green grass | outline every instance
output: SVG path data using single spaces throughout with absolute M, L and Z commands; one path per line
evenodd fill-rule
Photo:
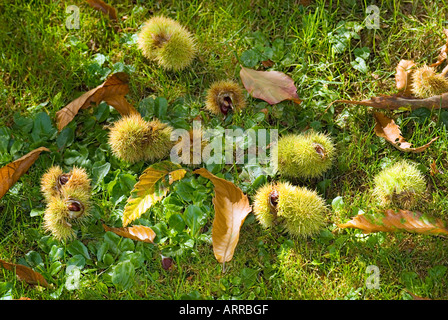
M 428 182 L 428 198 L 418 207 L 421 211 L 446 220 L 448 200 L 447 110 L 426 110 L 387 112 L 401 127 L 403 135 L 417 147 L 439 136 L 429 149 L 418 154 L 400 152 L 375 135 L 372 109 L 341 104 L 326 108 L 335 99 L 359 100 L 395 92 L 395 68 L 400 59 L 412 59 L 419 63 L 434 63 L 445 40 L 442 30 L 446 25 L 448 11 L 446 1 L 379 1 L 381 28 L 373 31 L 362 26 L 369 1 L 315 1 L 306 8 L 294 1 L 147 1 L 109 1 L 118 11 L 120 31 L 115 32 L 108 19 L 83 1 L 5 1 L 0 4 L 0 150 L 0 167 L 41 146 L 50 148 L 0 201 L 0 260 L 27 264 L 45 275 L 53 288 L 43 290 L 18 281 L 12 272 L 0 269 L 0 297 L 43 299 L 181 299 L 198 296 L 204 299 L 410 299 L 408 292 L 433 299 L 448 299 L 446 243 L 444 238 L 404 233 L 363 235 L 360 231 L 335 227 L 361 211 L 368 212 L 375 204 L 371 196 L 373 176 L 389 163 L 403 158 L 418 162 Z M 214 257 L 210 239 L 213 216 L 212 196 L 213 188 L 207 180 L 191 175 L 175 186 L 172 193 L 137 222 L 153 227 L 159 233 L 155 245 L 127 241 L 104 232 L 101 222 L 120 227 L 122 211 L 133 185 L 149 163 L 126 165 L 113 157 L 107 144 L 106 126 L 119 118 L 119 113 L 105 105 L 81 111 L 65 132 L 65 138 L 55 131 L 55 113 L 81 94 L 102 83 L 108 73 L 123 70 L 130 74 L 130 92 L 126 98 L 149 119 L 159 103 L 168 103 L 168 111 L 163 120 L 177 127 L 187 127 L 198 116 L 208 128 L 277 128 L 280 133 L 301 132 L 310 128 L 329 133 L 337 144 L 338 156 L 332 169 L 320 180 L 292 182 L 318 190 L 331 208 L 327 226 L 320 235 L 309 239 L 293 239 L 279 229 L 263 230 L 251 213 L 243 225 L 238 246 L 224 273 Z M 239 115 L 222 120 L 203 111 L 205 92 L 213 81 L 230 78 L 239 81 L 240 64 L 248 64 L 244 52 L 256 48 L 274 47 L 276 40 L 285 44 L 274 61 L 273 69 L 289 74 L 296 84 L 302 103 L 285 102 L 272 106 L 248 96 L 249 106 Z M 38 183 L 42 174 L 54 163 L 69 169 L 73 164 L 83 166 L 90 171 L 106 162 L 112 167 L 93 192 L 94 209 L 88 225 L 79 231 L 78 242 L 59 243 L 42 229 L 44 204 Z M 167 72 L 143 57 L 136 47 L 135 36 L 144 21 L 154 14 L 163 14 L 179 21 L 195 34 L 200 50 L 192 66 L 181 72 Z M 192 235 L 188 227 L 175 231 L 169 223 L 169 217 L 192 205 L 199 207 L 205 218 L 200 233 Z M 251 198 L 256 190 L 254 181 L 241 174 L 239 166 L 217 166 L 215 172 L 237 183 Z M 80 29 L 67 30 L 65 7 L 72 4 L 80 7 Z M 67 267 L 71 265 L 81 266 L 81 288 L 67 291 Z M 367 289 L 368 265 L 378 266 L 380 273 L 380 289 Z M 353 68 L 361 48 L 369 49 L 364 72 Z M 161 267 L 160 252 L 175 254 L 173 269 L 165 270 Z M 98 257 L 98 250 L 105 242 L 109 247 L 110 263 Z M 136 270 L 129 286 L 121 277 L 130 266 Z M 342 46 L 342 52 L 335 52 L 336 38 L 350 37 Z M 433 161 L 443 173 L 431 177 L 430 165 Z M 344 204 L 332 209 L 332 200 L 340 195 Z M 268 109 L 268 118 L 261 115 L 264 108 Z M 89 255 L 80 254 L 85 247 Z

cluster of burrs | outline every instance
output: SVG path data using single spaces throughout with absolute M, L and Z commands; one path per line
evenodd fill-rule
M 76 232 L 73 228 L 74 225 L 81 225 L 88 215 L 91 191 L 90 180 L 85 170 L 81 168 L 74 167 L 70 172 L 66 173 L 58 166 L 53 166 L 41 177 L 41 190 L 45 198 L 47 205 L 44 215 L 44 228 L 52 234 L 57 240 L 68 240 L 76 238 Z
M 114 155 L 118 158 L 131 164 L 142 161 L 148 161 L 152 162 L 161 160 L 168 156 L 175 143 L 169 139 L 173 128 L 155 119 L 146 122 L 139 114 L 133 114 L 124 117 L 111 126 L 109 136 L 109 144 Z M 145 22 L 138 35 L 138 46 L 144 56 L 150 60 L 155 62 L 165 70 L 181 71 L 191 64 L 197 52 L 197 47 L 194 38 L 188 30 L 178 22 L 170 18 L 162 16 L 154 16 Z M 241 110 L 246 106 L 246 100 L 241 86 L 232 80 L 222 80 L 214 82 L 207 91 L 205 107 L 212 114 L 225 116 L 229 113 Z M 200 134 L 202 137 L 202 130 L 198 129 Z M 182 142 L 187 143 L 190 139 Z
M 326 222 L 328 209 L 323 198 L 315 191 L 305 187 L 295 186 L 288 182 L 274 182 L 265 185 L 258 189 L 254 197 L 254 214 L 261 225 L 266 228 L 279 224 L 290 234 L 297 237 L 303 237 L 312 236 L 319 232 Z M 282 177 L 290 179 L 312 179 L 320 177 L 331 168 L 335 155 L 335 148 L 332 141 L 328 135 L 312 131 L 307 133 L 297 134 L 288 134 L 280 138 L 273 152 L 277 153 L 278 159 L 278 171 Z

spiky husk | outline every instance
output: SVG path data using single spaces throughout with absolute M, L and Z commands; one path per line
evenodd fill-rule
M 149 122 L 149 126 L 151 130 L 148 135 L 145 150 L 146 155 L 145 160 L 152 161 L 150 162 L 157 161 L 163 159 L 169 155 L 170 151 L 174 144 L 171 140 L 172 127 L 159 121 L 157 118 Z
M 266 228 L 271 227 L 276 223 L 281 224 L 290 235 L 297 237 L 306 237 L 314 235 L 325 225 L 327 209 L 324 201 L 316 192 L 303 187 L 294 186 L 288 182 L 279 182 L 265 185 L 258 189 L 254 199 L 254 214 L 261 225 Z M 275 202 L 270 195 L 275 195 Z
M 108 142 L 114 155 L 118 158 L 130 163 L 138 162 L 144 160 L 146 156 L 146 151 L 144 147 L 146 142 L 145 141 L 151 131 L 151 129 L 146 121 L 137 113 L 122 117 L 120 120 L 116 121 L 110 129 Z
M 322 133 L 312 132 L 303 134 L 288 134 L 280 138 L 277 147 L 273 149 L 278 155 L 278 168 L 281 175 L 292 178 L 314 178 L 318 177 L 331 168 L 335 152 L 335 148 L 330 137 Z
M 41 180 L 41 191 L 46 200 L 47 201 L 48 201 L 53 197 L 59 195 L 59 191 L 58 182 L 60 176 L 63 175 L 63 170 L 58 166 L 52 166 L 42 175 Z
M 403 209 L 412 209 L 419 201 L 423 196 L 426 190 L 426 183 L 422 174 L 414 163 L 404 160 L 402 160 L 384 169 L 375 176 L 373 194 L 379 201 L 382 206 L 391 205 L 395 205 Z
M 192 36 L 187 29 L 174 20 L 163 16 L 157 16 L 147 20 L 138 35 L 138 46 L 142 51 L 143 55 L 149 59 L 157 61 L 159 65 L 168 70 L 180 70 L 190 65 L 196 53 L 196 45 Z
M 53 197 L 49 203 L 44 213 L 44 229 L 52 234 L 57 240 L 71 240 L 76 238 L 76 231 L 72 228 L 73 224 L 82 224 L 85 219 L 88 215 L 89 207 L 89 200 L 82 202 L 79 200 L 86 195 L 79 188 L 77 192 L 73 192 L 69 198 L 68 196 L 62 197 Z M 75 206 L 77 210 L 70 210 Z M 82 210 L 78 210 L 79 207 Z
M 448 91 L 448 80 L 442 74 L 437 74 L 434 68 L 428 66 L 424 66 L 415 70 L 412 75 L 412 81 L 411 92 L 417 97 L 422 98 L 426 98 L 431 97 L 435 95 L 440 95 Z
M 243 91 L 239 84 L 233 81 L 227 80 L 221 80 L 213 83 L 207 91 L 205 108 L 212 113 L 216 115 L 226 115 L 230 110 L 234 111 L 238 111 L 244 109 L 246 105 L 246 102 Z
M 90 194 L 91 189 L 89 176 L 84 168 L 79 168 L 75 166 L 76 167 L 73 167 L 69 174 L 69 179 L 63 187 L 65 189 L 81 189 L 85 192 L 89 194 Z
M 54 197 L 61 197 L 63 193 L 71 193 L 70 190 L 74 190 L 78 189 L 82 190 L 85 194 L 90 195 L 91 189 L 89 176 L 88 175 L 84 168 L 73 167 L 69 173 L 64 173 L 62 169 L 58 166 L 53 166 L 47 170 L 47 172 L 42 175 L 41 182 L 41 190 L 44 196 L 46 201 L 48 202 Z
M 162 123 L 156 119 L 149 122 L 145 121 L 139 114 L 134 114 L 126 116 L 115 122 L 109 133 L 109 144 L 114 155 L 118 158 L 130 163 L 135 163 L 141 161 L 153 161 L 162 159 L 168 155 L 173 144 L 170 138 L 172 127 Z

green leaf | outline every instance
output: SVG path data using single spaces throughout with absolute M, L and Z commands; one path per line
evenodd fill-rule
M 75 266 L 79 268 L 79 269 L 83 269 L 86 263 L 86 260 L 83 255 L 79 254 L 78 254 L 76 255 L 75 255 L 67 261 L 67 267 L 71 266 Z
M 241 275 L 242 281 L 245 287 L 248 288 L 252 287 L 255 283 L 257 281 L 257 277 L 258 271 L 250 268 L 243 268 L 241 271 Z
M 133 264 L 136 269 L 137 269 L 143 266 L 145 259 L 144 255 L 142 252 L 138 252 L 126 251 L 121 254 L 118 260 L 120 262 L 128 260 L 129 261 Z
M 53 127 L 53 125 L 51 119 L 47 113 L 45 112 L 39 112 L 35 117 L 34 119 L 32 133 L 31 131 L 31 136 L 34 142 L 36 142 L 43 138 L 43 137 L 47 136 L 47 137 L 57 133 L 57 129 Z
M 448 111 L 445 111 L 445 110 L 441 112 L 440 117 L 440 121 L 447 129 L 448 127 Z
M 14 122 L 17 127 L 21 132 L 25 134 L 29 134 L 31 131 L 33 127 L 33 119 L 20 116 L 20 114 L 16 113 L 14 115 Z
M 133 240 L 132 240 L 128 238 L 123 238 L 120 242 L 118 246 L 118 248 L 121 252 L 130 251 L 134 251 L 135 247 Z
M 106 176 L 110 170 L 111 164 L 107 162 L 103 164 L 101 164 L 97 162 L 95 162 L 92 167 L 92 184 L 94 189 L 101 183 Z
M 434 280 L 439 281 L 443 281 L 444 278 L 447 271 L 447 267 L 442 265 L 439 265 L 435 266 L 430 269 L 429 268 L 428 275 Z
M 104 102 L 101 102 L 95 109 L 95 117 L 97 121 L 101 123 L 101 122 L 106 121 L 110 114 L 110 108 L 108 104 Z
M 8 148 L 11 134 L 9 129 L 6 127 L 0 127 L 0 154 L 7 153 L 8 153 Z
M 162 97 L 157 97 L 154 102 L 154 111 L 155 115 L 159 120 L 163 120 L 166 119 L 167 110 L 168 106 L 168 102 L 166 98 Z
M 354 49 L 354 53 L 355 57 L 358 57 L 362 59 L 366 60 L 368 59 L 370 55 L 370 51 L 368 47 L 364 47 L 360 48 L 356 48 Z
M 337 211 L 342 209 L 344 205 L 343 198 L 342 196 L 336 196 L 332 201 L 332 206 L 333 210 Z
M 424 124 L 431 116 L 431 110 L 430 110 L 426 108 L 420 108 L 413 110 L 409 115 L 410 118 L 414 118 L 416 122 L 420 124 Z
M 34 251 L 30 251 L 25 255 L 25 259 L 27 263 L 31 268 L 42 267 L 43 267 L 43 261 L 41 256 L 38 252 Z
M 285 53 L 284 42 L 284 40 L 279 38 L 277 38 L 272 42 L 272 46 L 273 54 L 272 59 L 275 61 L 281 61 Z
M 49 256 L 50 260 L 52 261 L 56 261 L 62 258 L 63 258 L 64 254 L 64 248 L 60 247 L 56 245 L 53 245 L 50 251 Z
M 107 242 L 103 242 L 99 248 L 97 252 L 97 259 L 98 261 L 103 262 L 103 260 L 109 249 L 109 243 Z
M 262 57 L 261 53 L 258 51 L 254 49 L 250 49 L 245 51 L 240 55 L 241 63 L 246 67 L 253 68 L 261 61 Z
M 123 261 L 118 263 L 117 265 L 113 267 L 112 276 L 112 283 L 118 288 L 122 290 L 126 290 L 131 288 L 134 283 L 135 272 L 135 268 L 133 264 L 129 260 Z
M 203 298 L 197 290 L 195 290 L 187 294 L 182 294 L 180 297 L 181 300 L 202 300 Z
M 183 218 L 180 214 L 172 214 L 169 218 L 168 223 L 171 228 L 178 232 L 179 232 L 183 231 L 186 225 L 186 224 Z
M 184 215 L 186 224 L 191 229 L 191 233 L 194 237 L 200 229 L 204 224 L 206 220 L 206 215 L 201 209 L 201 208 L 195 205 L 189 205 L 185 211 Z
M 80 241 L 78 240 L 74 240 L 67 248 L 68 252 L 74 256 L 79 254 L 82 255 L 85 259 L 90 260 L 90 258 L 87 247 Z
M 62 267 L 62 263 L 59 261 L 54 261 L 50 266 L 49 271 L 51 276 L 55 276 L 61 269 Z
M 58 149 L 61 149 L 72 144 L 74 140 L 75 134 L 74 129 L 70 127 L 67 126 L 60 132 L 56 140 L 56 142 Z
M 368 67 L 364 59 L 360 58 L 361 57 L 356 57 L 355 61 L 351 61 L 351 64 L 353 68 L 363 73 L 367 73 L 368 71 Z
M 9 282 L 0 282 L 0 300 L 11 300 L 13 299 L 12 294 L 13 284 Z
M 113 254 L 117 254 L 119 253 L 119 249 L 118 247 L 119 243 L 122 238 L 116 234 L 110 231 L 107 231 L 104 235 L 104 241 L 109 244 L 109 249 Z

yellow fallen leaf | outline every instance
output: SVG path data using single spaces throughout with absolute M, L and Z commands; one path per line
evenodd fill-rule
M 230 261 L 233 257 L 235 249 L 239 240 L 240 230 L 243 223 L 246 217 L 252 210 L 247 197 L 235 184 L 224 179 L 217 177 L 204 168 L 200 168 L 193 172 L 204 177 L 210 179 L 214 185 L 215 196 L 213 200 L 215 211 L 215 215 L 212 227 L 212 239 L 214 254 L 219 263 L 223 263 L 223 271 L 226 262 Z
M 140 225 L 136 225 L 131 227 L 124 227 L 120 228 L 110 227 L 104 224 L 103 223 L 103 227 L 105 231 L 110 231 L 115 233 L 123 237 L 130 238 L 130 239 L 145 242 L 152 243 L 156 235 L 154 231 L 149 227 Z
M 168 184 L 162 179 L 169 174 L 170 184 L 183 178 L 187 171 L 180 166 L 169 161 L 164 161 L 152 165 L 143 172 L 131 193 L 131 194 L 125 206 L 123 214 L 123 226 L 126 227 L 131 222 L 138 218 L 150 208 L 155 203 L 164 197 L 168 191 Z

